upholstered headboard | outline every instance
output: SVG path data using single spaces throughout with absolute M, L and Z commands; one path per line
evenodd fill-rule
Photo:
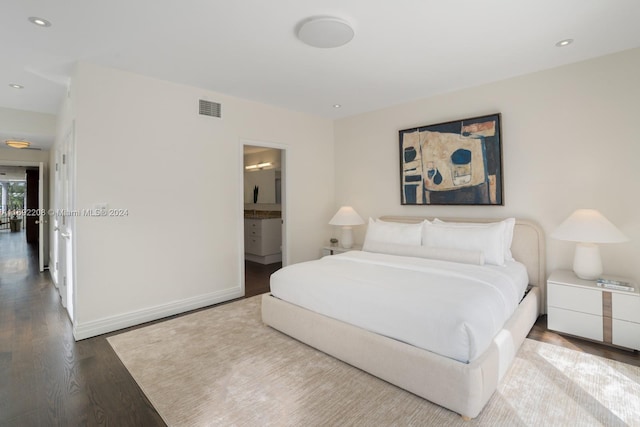
M 546 262 L 544 233 L 541 227 L 536 223 L 530 220 L 516 219 L 511 250 L 515 259 L 526 266 L 529 278 L 529 283 L 540 288 L 541 296 L 541 300 L 540 313 L 544 311 L 546 296 Z M 433 217 L 403 216 L 383 216 L 379 218 L 384 221 L 407 223 L 416 223 L 426 219 L 433 220 Z M 445 221 L 485 223 L 490 222 L 496 222 L 502 220 L 501 218 L 486 219 L 470 218 L 454 218 L 438 217 Z

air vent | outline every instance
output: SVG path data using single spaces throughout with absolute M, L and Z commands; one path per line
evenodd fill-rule
M 214 102 L 203 100 L 199 100 L 199 114 L 214 117 L 221 118 L 221 104 Z

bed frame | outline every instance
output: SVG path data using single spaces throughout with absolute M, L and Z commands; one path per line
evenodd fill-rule
M 515 224 L 512 251 L 514 258 L 526 266 L 532 288 L 485 352 L 470 363 L 463 363 L 319 314 L 266 294 L 262 298 L 262 320 L 268 325 L 292 337 L 343 361 L 430 401 L 458 413 L 466 420 L 476 417 L 488 401 L 515 358 L 516 353 L 545 306 L 545 252 L 544 233 L 538 225 L 531 221 L 517 219 Z M 387 216 L 379 218 L 385 221 L 414 223 L 431 218 Z M 494 222 L 500 219 L 441 218 L 445 220 L 471 222 Z

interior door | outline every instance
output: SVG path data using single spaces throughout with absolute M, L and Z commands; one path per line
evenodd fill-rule
M 63 307 L 67 308 L 67 295 L 68 297 L 67 289 L 66 266 L 66 241 L 69 236 L 64 232 L 62 230 L 58 230 L 59 237 L 58 240 L 58 268 L 57 272 L 58 284 L 58 290 L 61 299 L 61 303 Z
M 37 171 L 35 168 L 26 170 L 26 206 L 25 227 L 26 241 L 29 243 L 38 243 L 39 265 L 39 271 L 43 272 L 45 267 L 44 258 L 45 234 L 44 227 L 46 222 L 44 214 L 45 207 L 44 202 L 44 163 L 40 162 Z
M 60 226 L 61 220 L 59 214 L 59 212 L 62 206 L 61 197 L 61 177 L 60 162 L 61 156 L 59 147 L 55 152 L 55 161 L 53 167 L 54 174 L 53 203 L 53 214 L 49 216 L 53 229 L 53 233 L 51 235 L 51 258 L 49 261 L 49 271 L 55 286 L 59 289 L 59 277 L 58 273 L 59 267 L 60 246 L 59 242 L 60 238 Z
M 286 226 L 287 228 L 287 211 L 288 201 L 286 197 L 287 171 L 288 166 L 286 162 L 287 153 L 287 149 L 281 149 L 280 153 L 281 159 L 281 173 L 279 191 L 279 198 L 281 205 L 281 234 L 282 232 L 281 240 L 282 262 L 283 267 L 288 265 L 287 234 Z
M 35 168 L 28 168 L 26 171 L 26 202 L 25 206 L 26 210 L 25 220 L 25 229 L 26 241 L 29 243 L 38 243 L 39 237 L 38 228 L 39 230 L 38 218 L 35 214 L 40 208 L 39 203 L 38 190 L 39 186 L 38 182 L 39 174 Z
M 58 173 L 55 175 L 59 185 L 58 193 L 56 197 L 57 204 L 56 209 L 57 226 L 55 231 L 57 244 L 57 254 L 56 273 L 59 293 L 63 307 L 67 308 L 67 290 L 66 275 L 67 265 L 66 261 L 67 245 L 67 240 L 70 236 L 67 232 L 66 219 L 68 218 L 64 214 L 64 210 L 66 206 L 66 190 L 65 177 L 66 173 L 64 149 L 64 143 L 61 150 L 58 154 L 59 157 L 57 161 Z
M 59 172 L 56 176 L 59 181 L 59 197 L 55 199 L 61 204 L 57 208 L 57 240 L 58 244 L 57 257 L 57 276 L 62 305 L 66 308 L 70 318 L 74 320 L 74 234 L 75 218 L 72 214 L 75 208 L 74 195 L 74 132 L 73 127 L 62 144 L 57 163 Z
M 44 195 L 44 166 L 43 162 L 39 162 L 38 185 L 38 204 L 39 208 L 38 213 L 38 228 L 39 262 L 39 271 L 43 273 L 45 266 L 44 260 L 45 250 L 45 241 L 46 231 L 48 231 L 48 226 L 45 231 L 45 224 L 48 223 L 44 214 L 45 210 Z

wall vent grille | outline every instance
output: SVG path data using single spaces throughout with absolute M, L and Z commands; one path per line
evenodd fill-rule
M 203 100 L 199 100 L 199 114 L 214 117 L 221 118 L 221 104 L 219 103 Z

